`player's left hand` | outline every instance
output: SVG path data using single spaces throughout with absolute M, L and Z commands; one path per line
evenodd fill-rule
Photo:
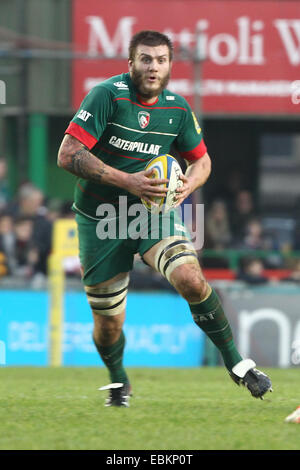
M 183 181 L 183 185 L 179 188 L 176 191 L 177 194 L 176 199 L 177 202 L 176 203 L 174 206 L 174 208 L 178 207 L 193 191 L 193 190 L 190 179 L 183 174 L 179 176 L 181 177 L 179 178 Z

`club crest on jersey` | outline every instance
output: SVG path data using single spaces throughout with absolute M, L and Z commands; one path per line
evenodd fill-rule
M 143 129 L 147 127 L 149 123 L 150 119 L 150 114 L 148 112 L 144 111 L 140 111 L 138 114 L 138 121 L 141 128 Z

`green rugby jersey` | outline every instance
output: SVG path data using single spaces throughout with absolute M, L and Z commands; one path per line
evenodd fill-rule
M 182 97 L 165 89 L 153 104 L 149 105 L 142 102 L 139 98 L 138 93 L 128 72 L 112 77 L 96 86 L 85 97 L 78 111 L 70 123 L 65 133 L 73 136 L 85 145 L 91 152 L 105 163 L 124 172 L 131 173 L 143 170 L 149 160 L 156 156 L 170 152 L 170 148 L 173 144 L 181 156 L 188 161 L 193 161 L 203 156 L 206 152 L 201 130 L 195 116 L 186 100 Z M 119 196 L 128 196 L 128 204 L 139 201 L 137 197 L 122 189 L 115 186 L 95 183 L 78 177 L 76 182 L 73 209 L 95 218 L 98 205 L 107 202 L 118 205 Z

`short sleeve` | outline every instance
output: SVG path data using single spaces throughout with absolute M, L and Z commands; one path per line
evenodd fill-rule
M 202 157 L 207 152 L 207 148 L 204 142 L 202 131 L 195 115 L 188 103 L 186 101 L 186 111 L 182 126 L 178 135 L 175 141 L 175 145 L 181 157 L 189 161 L 194 161 Z
M 91 90 L 86 96 L 82 102 L 77 112 L 65 132 L 65 134 L 70 134 L 76 138 L 90 149 L 99 141 L 113 112 L 113 103 L 110 90 L 106 87 L 99 85 Z

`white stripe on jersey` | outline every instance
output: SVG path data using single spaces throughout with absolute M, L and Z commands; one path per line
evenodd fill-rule
M 107 124 L 117 126 L 124 129 L 135 132 L 146 134 L 154 134 L 163 135 L 172 136 L 176 137 L 178 134 L 167 133 L 151 131 L 143 131 L 136 129 L 129 128 L 121 125 L 117 123 L 112 122 L 108 122 Z

